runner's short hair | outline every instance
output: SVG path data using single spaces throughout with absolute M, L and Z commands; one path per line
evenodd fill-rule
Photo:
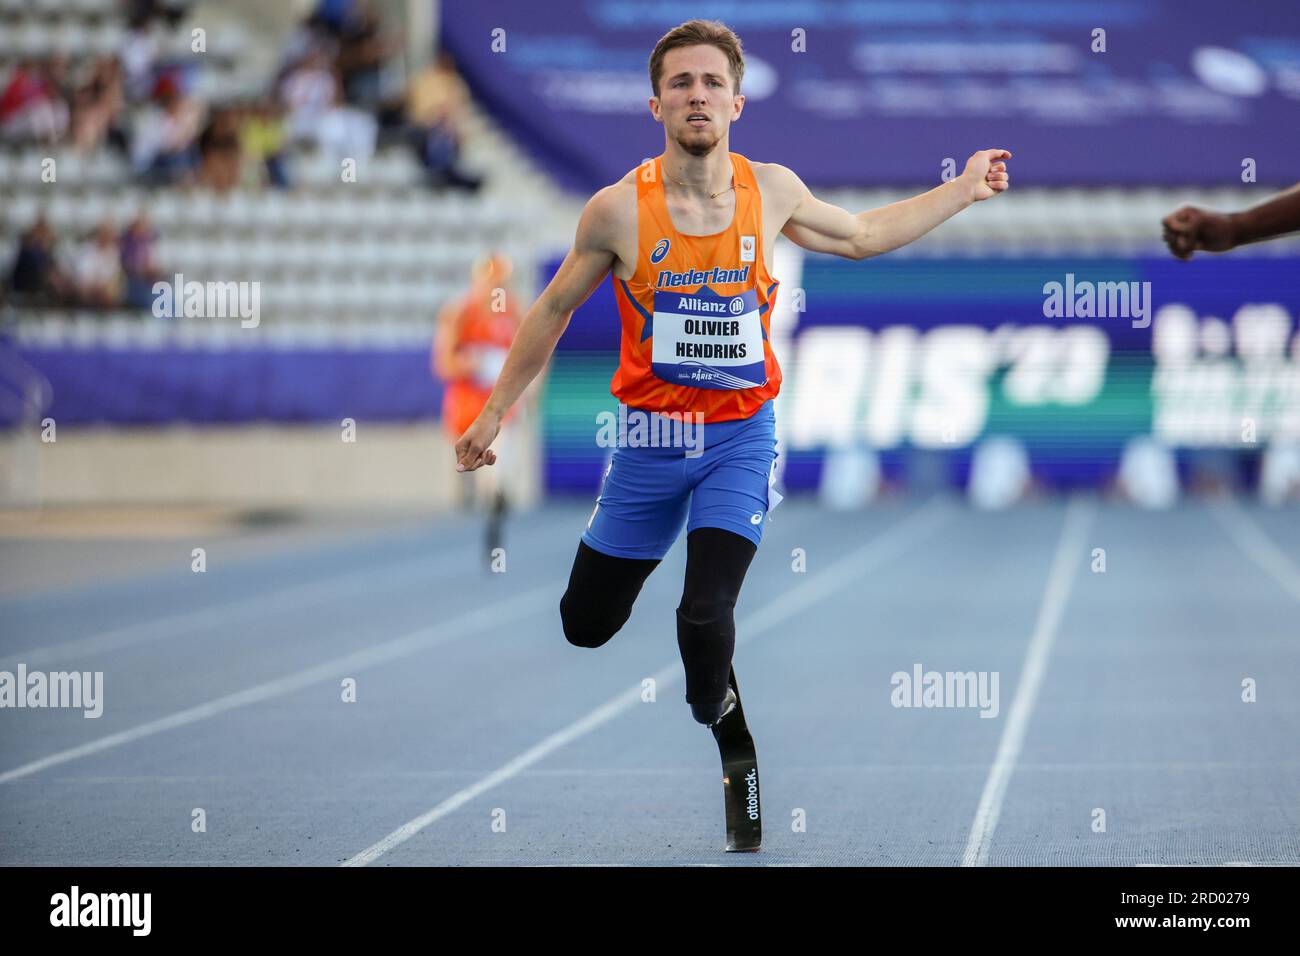
M 714 46 L 722 50 L 727 57 L 733 81 L 733 95 L 739 94 L 744 71 L 744 55 L 740 38 L 722 22 L 714 20 L 694 19 L 681 24 L 663 36 L 657 43 L 649 59 L 649 72 L 654 95 L 660 96 L 660 74 L 664 57 L 669 50 L 681 47 L 705 44 Z

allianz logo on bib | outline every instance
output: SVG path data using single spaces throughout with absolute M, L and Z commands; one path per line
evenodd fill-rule
M 689 296 L 679 296 L 677 303 L 677 308 L 680 314 L 699 313 L 709 313 L 739 315 L 745 311 L 745 299 L 738 296 L 729 300 L 711 300 Z M 727 332 L 734 335 L 738 330 L 735 322 L 726 322 L 715 328 L 716 323 L 704 323 L 710 326 L 707 332 Z M 689 327 L 693 320 L 687 320 L 688 331 L 696 331 Z

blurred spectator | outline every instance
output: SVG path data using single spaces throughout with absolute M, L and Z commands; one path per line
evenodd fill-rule
M 337 55 L 338 49 L 337 31 L 333 29 L 316 13 L 292 30 L 284 48 L 280 68 L 275 85 L 278 87 L 282 85 L 286 77 L 304 62 L 312 53 L 319 52 L 323 54 L 328 62 L 333 63 Z
M 200 179 L 202 184 L 219 192 L 227 192 L 238 184 L 242 166 L 242 155 L 240 133 L 240 115 L 237 110 L 226 108 L 214 110 L 208 123 L 198 140 L 198 147 L 201 158 Z
M 317 22 L 337 36 L 341 35 L 356 6 L 355 0 L 318 0 L 311 19 Z
M 344 23 L 339 38 L 338 65 L 345 99 L 352 106 L 378 113 L 393 97 L 393 91 L 386 88 L 385 73 L 386 62 L 401 50 L 395 38 L 385 34 L 379 13 L 370 0 L 358 0 Z
M 19 245 L 11 271 L 9 284 L 15 299 L 30 305 L 56 304 L 69 292 L 69 284 L 55 257 L 55 235 L 47 220 L 42 214 L 20 237 Z
M 141 102 L 147 100 L 153 92 L 155 81 L 154 70 L 160 47 L 159 35 L 153 30 L 151 16 L 147 13 L 136 13 L 130 19 L 120 50 L 120 60 L 126 93 L 132 102 Z
M 152 287 L 161 274 L 154 257 L 154 247 L 157 236 L 146 214 L 140 212 L 123 231 L 120 240 L 120 258 L 122 271 L 125 279 L 125 302 L 130 306 L 147 309 L 151 307 L 153 302 Z
M 121 254 L 116 233 L 111 223 L 104 221 L 96 229 L 90 238 L 76 250 L 73 262 L 72 273 L 77 304 L 94 307 L 110 307 L 121 303 L 123 280 Z
M 165 76 L 159 83 L 158 99 L 159 106 L 146 111 L 139 120 L 132 145 L 132 160 L 136 171 L 149 183 L 167 185 L 187 182 L 198 161 L 195 143 L 200 130 L 204 112 L 203 105 L 192 98 L 182 96 L 174 79 Z
M 124 96 L 120 64 L 114 57 L 98 59 L 92 66 L 88 79 L 78 87 L 73 99 L 72 120 L 72 135 L 74 144 L 82 153 L 94 150 L 103 142 L 123 106 Z
M 313 141 L 321 119 L 333 105 L 337 96 L 337 78 L 331 66 L 328 54 L 318 47 L 307 51 L 301 61 L 287 73 L 282 84 L 281 95 L 288 112 L 287 128 L 290 139 Z
M 240 129 L 244 167 L 244 180 L 253 185 L 261 185 L 264 180 L 277 188 L 287 188 L 289 183 L 283 152 L 286 135 L 283 112 L 276 100 L 271 97 L 265 97 L 245 113 Z
M 304 61 L 285 78 L 281 95 L 288 110 L 287 128 L 291 140 L 315 144 L 326 153 L 336 158 L 368 159 L 373 154 L 377 133 L 375 116 L 341 105 L 339 80 L 325 53 L 318 49 L 309 53 Z
M 412 143 L 432 186 L 448 185 L 477 191 L 482 180 L 458 169 L 462 126 L 470 96 L 468 88 L 459 74 L 449 53 L 441 52 L 435 63 L 428 66 L 413 79 L 407 95 L 407 118 L 411 128 Z
M 60 140 L 68 129 L 69 109 L 62 90 L 63 65 L 57 57 L 42 62 L 29 60 L 20 62 L 11 75 L 8 83 L 0 96 L 0 134 L 19 140 L 34 140 L 48 143 Z

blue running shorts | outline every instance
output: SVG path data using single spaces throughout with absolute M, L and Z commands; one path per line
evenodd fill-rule
M 690 426 L 694 437 L 667 447 L 651 447 L 629 426 L 627 442 L 620 437 L 606 470 L 597 502 L 582 538 L 589 547 L 606 554 L 629 558 L 660 559 L 669 551 L 686 523 L 689 532 L 700 527 L 717 527 L 745 536 L 758 545 L 768 513 L 782 498 L 773 488 L 777 453 L 773 402 L 769 399 L 749 418 Z M 674 424 L 683 436 L 682 424 L 656 414 L 627 409 L 629 421 L 636 413 L 666 435 Z

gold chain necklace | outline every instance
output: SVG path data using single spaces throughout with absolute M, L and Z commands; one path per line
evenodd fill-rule
M 708 199 L 712 200 L 723 193 L 735 188 L 734 177 L 733 178 L 733 183 L 725 189 L 717 192 L 711 192 Z M 688 184 L 678 181 L 669 174 L 668 173 L 668 178 L 677 184 L 686 188 L 691 188 Z

